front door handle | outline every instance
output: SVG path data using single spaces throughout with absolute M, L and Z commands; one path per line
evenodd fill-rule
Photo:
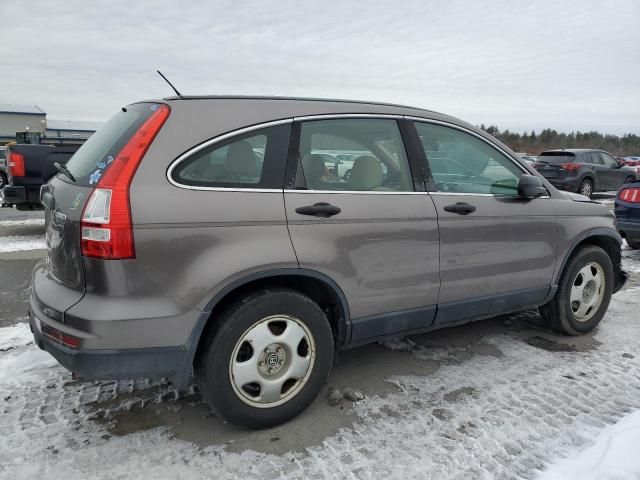
M 342 210 L 338 207 L 324 202 L 320 202 L 313 205 L 300 207 L 295 209 L 296 213 L 304 215 L 308 215 L 326 218 L 339 214 Z
M 458 202 L 453 205 L 448 205 L 444 207 L 444 210 L 448 212 L 464 215 L 475 212 L 476 211 L 476 207 L 472 205 L 465 202 Z

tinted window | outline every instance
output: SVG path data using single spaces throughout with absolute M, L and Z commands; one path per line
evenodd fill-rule
M 408 162 L 396 120 L 382 119 L 336 119 L 304 122 L 301 127 L 300 153 L 301 165 L 307 188 L 317 190 L 388 191 L 409 191 L 413 189 Z
M 58 152 L 54 152 L 47 155 L 47 160 L 52 164 L 55 162 L 62 163 L 60 164 L 65 164 L 72 157 L 73 153 Z
M 416 122 L 415 126 L 425 152 L 429 168 L 438 191 L 462 193 L 475 193 L 509 195 L 516 196 L 519 179 L 523 172 L 510 160 L 494 148 L 476 137 L 456 129 L 427 123 Z
M 589 152 L 589 156 L 592 164 L 598 164 L 602 165 L 603 163 L 603 161 L 599 153 L 600 152 Z
M 120 111 L 105 124 L 98 129 L 80 148 L 67 163 L 68 168 L 79 184 L 89 185 L 89 178 L 92 173 L 99 169 L 103 172 L 109 167 L 110 161 L 109 157 L 115 157 L 122 148 L 142 124 L 157 108 L 157 104 L 142 103 L 127 107 L 126 111 Z
M 575 154 L 571 152 L 557 151 L 551 152 L 544 152 L 537 158 L 538 162 L 542 162 L 552 164 L 573 163 L 576 159 Z
M 604 152 L 595 152 L 593 153 L 598 153 L 602 159 L 605 166 L 610 167 L 610 168 L 617 167 L 618 165 L 617 161 L 611 156 L 608 154 Z
M 194 154 L 176 167 L 172 174 L 172 179 L 181 184 L 196 186 L 238 188 L 282 188 L 284 169 L 287 153 L 290 125 L 286 124 L 257 130 L 216 143 Z

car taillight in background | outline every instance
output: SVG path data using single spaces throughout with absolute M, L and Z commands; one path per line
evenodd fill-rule
M 135 253 L 129 196 L 129 187 L 137 168 L 153 140 L 169 115 L 171 109 L 166 105 L 159 105 L 153 114 L 144 122 L 118 154 L 100 179 L 85 206 L 82 217 L 82 233 L 81 240 L 82 254 L 85 256 L 104 259 L 126 259 L 135 258 Z
M 580 168 L 580 164 L 576 163 L 565 163 L 567 164 L 562 164 L 559 166 L 563 169 L 567 171 L 574 171 L 579 169 Z
M 10 176 L 15 177 L 24 177 L 26 173 L 25 168 L 24 156 L 20 153 L 9 151 L 8 154 L 7 163 Z
M 618 197 L 621 200 L 630 203 L 640 203 L 640 188 L 625 188 L 619 192 Z

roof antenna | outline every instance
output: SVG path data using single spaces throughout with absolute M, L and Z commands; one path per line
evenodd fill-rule
M 158 69 L 157 72 L 169 85 L 175 92 L 180 99 L 182 99 L 182 95 L 180 93 L 172 83 L 171 83 Z

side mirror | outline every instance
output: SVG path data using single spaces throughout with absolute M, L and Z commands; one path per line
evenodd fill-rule
M 518 185 L 518 196 L 522 198 L 529 199 L 537 198 L 543 196 L 547 195 L 548 193 L 541 180 L 539 177 L 533 175 L 524 174 L 520 178 Z

